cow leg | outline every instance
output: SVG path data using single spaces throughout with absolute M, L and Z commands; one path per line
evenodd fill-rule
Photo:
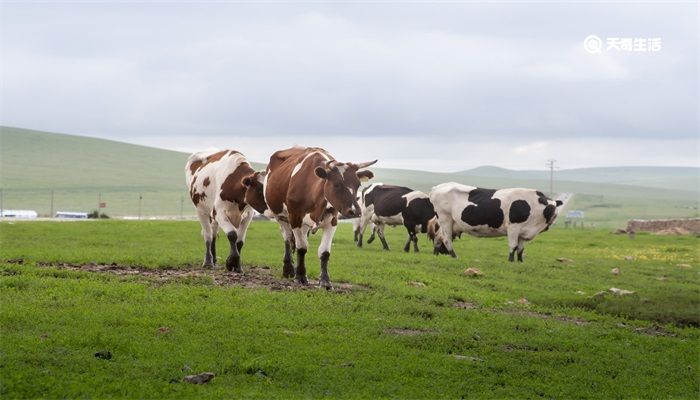
M 414 252 L 417 253 L 419 252 L 418 244 L 418 236 L 416 232 L 414 230 L 413 238 L 413 242 Z
M 323 225 L 323 235 L 318 250 L 318 254 L 320 261 L 320 267 L 321 271 L 319 281 L 319 286 L 329 290 L 333 289 L 328 273 L 327 269 L 331 251 L 333 237 L 337 227 L 332 225 L 330 219 Z
M 405 225 L 408 235 L 408 239 L 403 249 L 405 253 L 410 251 L 410 247 L 413 237 L 413 232 L 411 228 L 407 225 Z
M 216 242 L 218 234 L 219 229 L 219 225 L 215 218 L 213 216 L 211 219 L 212 238 L 211 243 L 211 250 L 212 258 L 214 266 L 216 266 L 217 262 L 216 247 Z
M 518 243 L 517 252 L 517 261 L 519 262 L 523 262 L 523 258 L 524 248 L 525 241 L 522 239 L 520 239 Z
M 383 224 L 377 224 L 376 227 L 377 233 L 383 246 L 383 249 L 388 251 L 390 249 L 385 239 L 384 234 L 384 229 L 385 225 Z
M 364 209 L 359 218 L 358 231 L 358 237 L 356 243 L 358 247 L 362 247 L 363 243 L 362 243 L 365 230 L 368 224 L 370 223 L 371 213 L 365 210 Z M 373 240 L 373 233 L 367 242 L 367 243 L 371 243 L 371 240 Z
M 509 248 L 509 255 L 508 262 L 515 262 L 515 255 L 518 249 L 519 237 L 519 230 L 511 227 L 509 227 L 507 232 Z
M 214 268 L 214 259 L 212 253 L 213 234 L 212 230 L 212 226 L 210 218 L 210 213 L 203 209 L 197 207 L 197 212 L 201 227 L 201 233 L 203 237 L 205 244 L 205 251 L 204 260 L 202 266 L 204 268 Z
M 368 244 L 371 244 L 375 239 L 375 238 L 377 231 L 377 224 L 372 223 L 371 226 L 371 234 L 367 241 Z
M 292 262 L 292 253 L 295 245 L 293 232 L 291 227 L 288 222 L 279 221 L 280 227 L 284 241 L 285 247 L 285 251 L 283 261 L 283 277 L 288 278 L 294 277 L 295 272 L 295 268 Z
M 228 271 L 233 271 L 237 273 L 242 273 L 242 269 L 240 265 L 240 254 L 238 245 L 239 237 L 241 236 L 238 228 L 241 227 L 242 218 L 237 204 L 230 205 L 226 205 L 221 202 L 216 207 L 217 210 L 216 219 L 219 225 L 225 232 L 229 242 L 230 248 L 230 253 L 225 264 Z
M 306 276 L 305 257 L 308 247 L 308 235 L 309 228 L 303 225 L 303 216 L 294 218 L 290 214 L 290 224 L 292 227 L 296 248 L 297 256 L 297 264 L 295 272 L 295 278 L 298 283 L 304 284 L 308 284 L 308 280 Z
M 238 230 L 238 236 L 236 244 L 237 249 L 240 255 L 246 239 L 247 231 L 254 216 L 253 209 L 247 208 L 241 216 L 241 221 Z

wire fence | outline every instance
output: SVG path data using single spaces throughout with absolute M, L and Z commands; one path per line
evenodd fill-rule
M 51 218 L 65 213 L 92 214 L 98 214 L 102 216 L 138 219 L 146 219 L 156 217 L 190 219 L 195 217 L 195 209 L 186 191 L 170 190 L 137 190 L 129 189 L 123 190 L 45 189 L 30 190 L 12 189 L 0 189 L 0 215 L 6 216 L 22 211 L 34 212 L 37 217 L 46 217 Z

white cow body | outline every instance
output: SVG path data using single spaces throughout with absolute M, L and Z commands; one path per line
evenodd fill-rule
M 550 200 L 540 192 L 533 189 L 513 188 L 494 190 L 478 188 L 457 183 L 451 182 L 438 185 L 431 190 L 430 199 L 437 213 L 439 228 L 435 236 L 436 252 L 442 244 L 447 252 L 454 256 L 452 239 L 464 232 L 477 237 L 487 237 L 508 236 L 510 252 L 509 258 L 512 262 L 516 251 L 521 262 L 525 242 L 532 240 L 540 233 L 547 230 L 554 222 L 562 202 Z

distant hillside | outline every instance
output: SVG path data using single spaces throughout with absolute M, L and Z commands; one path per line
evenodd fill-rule
M 114 215 L 134 215 L 138 213 L 140 196 L 142 215 L 193 215 L 193 209 L 187 197 L 184 179 L 184 164 L 189 154 L 107 140 L 0 126 L 0 182 L 4 208 L 23 208 L 34 209 L 45 215 L 57 210 L 88 211 L 94 209 L 99 200 L 107 203 L 106 213 Z M 554 191 L 575 193 L 570 207 L 587 210 L 591 221 L 603 225 L 619 224 L 628 218 L 697 216 L 698 184 L 698 168 L 632 167 L 615 167 L 556 171 Z M 549 188 L 549 171 L 516 171 L 495 167 L 481 167 L 455 173 L 438 173 L 373 167 L 375 181 L 403 185 L 426 191 L 438 183 L 454 181 L 476 186 L 496 188 L 509 187 L 531 187 L 547 192 Z M 262 168 L 264 164 L 254 163 L 254 168 Z
M 697 192 L 700 184 L 700 168 L 686 167 L 598 167 L 576 169 L 554 170 L 556 180 L 575 182 L 598 183 L 606 183 L 671 189 Z M 549 180 L 549 171 L 517 170 L 512 170 L 491 166 L 485 166 L 459 172 L 459 174 L 467 176 L 538 180 Z

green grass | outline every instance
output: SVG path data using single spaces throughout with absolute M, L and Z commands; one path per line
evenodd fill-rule
M 90 211 L 95 209 L 100 195 L 108 207 L 103 211 L 112 216 L 136 216 L 139 212 L 139 194 L 143 197 L 140 210 L 143 216 L 179 216 L 194 217 L 194 210 L 189 201 L 184 180 L 184 165 L 188 155 L 183 153 L 99 139 L 0 126 L 0 185 L 3 207 L 7 209 L 34 209 L 42 215 L 51 214 L 53 190 L 53 211 Z M 698 217 L 698 168 L 644 167 L 614 167 L 556 171 L 555 191 L 574 193 L 574 199 L 568 209 L 585 209 L 587 222 L 599 227 L 624 227 L 628 219 L 647 218 Z M 407 186 L 428 192 L 436 184 L 452 181 L 489 188 L 526 187 L 547 191 L 550 185 L 546 171 L 516 171 L 487 167 L 455 173 L 439 173 L 382 168 L 381 159 L 374 169 L 375 181 Z M 254 168 L 262 168 L 264 164 L 256 163 Z M 612 204 L 617 207 L 603 207 Z
M 95 221 L 64 223 L 0 223 L 0 394 L 1 398 L 128 397 L 148 398 L 325 397 L 352 398 L 697 398 L 700 289 L 698 279 L 698 238 L 638 234 L 634 240 L 602 231 L 552 229 L 527 246 L 525 264 L 508 264 L 505 239 L 462 238 L 455 243 L 459 258 L 433 257 L 421 236 L 422 254 L 405 254 L 399 250 L 405 237 L 401 229 L 387 230 L 392 252 L 382 252 L 377 242 L 358 250 L 353 244 L 349 225 L 342 224 L 336 235 L 330 265 L 331 280 L 368 286 L 349 292 L 314 290 L 275 291 L 216 285 L 208 279 L 186 279 L 164 283 L 141 277 L 65 270 L 44 265 L 66 263 L 113 263 L 151 268 L 199 268 L 202 244 L 196 222 Z M 281 239 L 275 223 L 254 222 L 243 252 L 244 265 L 268 265 L 281 277 Z M 197 386 L 180 382 L 185 374 L 213 371 L 217 376 L 207 385 Z M 628 297 L 588 298 L 612 286 L 636 292 Z M 484 276 L 469 278 L 462 273 L 467 266 L 479 268 Z M 318 260 L 309 256 L 309 276 L 318 276 Z M 395 335 L 391 329 L 415 329 L 420 335 Z M 112 360 L 95 359 L 94 352 L 109 349 Z M 473 310 L 454 307 L 455 302 L 473 303 Z M 319 234 L 311 237 L 311 254 L 315 254 Z M 226 255 L 226 244 L 219 240 L 219 255 Z M 570 264 L 556 261 L 558 256 L 571 259 Z M 609 273 L 617 266 L 620 276 Z

